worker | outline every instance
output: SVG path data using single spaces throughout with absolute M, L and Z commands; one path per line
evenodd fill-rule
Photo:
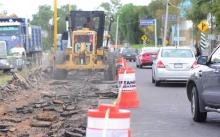
M 95 27 L 94 21 L 90 19 L 92 18 L 89 17 L 88 16 L 84 25 L 84 27 L 91 29 L 94 29 Z

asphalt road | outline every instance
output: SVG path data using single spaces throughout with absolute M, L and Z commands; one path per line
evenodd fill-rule
M 207 122 L 203 123 L 196 123 L 192 120 L 190 107 L 190 103 L 187 99 L 185 87 L 185 84 L 174 83 L 172 84 L 162 84 L 161 87 L 155 87 L 151 82 L 151 69 L 145 69 L 136 69 L 136 74 L 137 90 L 140 102 L 139 108 L 131 109 L 132 114 L 131 121 L 131 131 L 132 137 L 220 137 L 220 114 L 212 113 L 208 114 Z M 134 64 L 131 65 L 134 67 Z

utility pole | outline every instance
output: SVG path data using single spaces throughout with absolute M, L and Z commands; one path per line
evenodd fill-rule
M 166 42 L 167 32 L 168 18 L 168 13 L 169 7 L 168 2 L 169 4 L 169 0 L 167 0 L 166 6 L 166 10 L 165 21 L 164 32 L 163 45 L 164 46 L 166 46 Z
M 54 52 L 58 51 L 57 50 L 57 0 L 54 0 L 54 19 L 53 17 L 54 25 Z
M 118 31 L 119 19 L 119 15 L 117 15 L 117 19 L 116 30 L 116 40 L 115 45 L 116 43 L 116 49 L 118 49 Z
M 157 47 L 157 21 L 158 20 L 154 19 L 154 25 L 155 31 L 154 29 L 155 33 L 155 47 Z
M 214 40 L 212 39 L 213 31 L 213 16 L 212 9 L 211 10 L 210 14 L 211 12 L 211 20 L 210 18 L 211 22 L 210 20 L 211 26 L 211 49 L 210 53 L 213 51 L 214 47 Z M 210 3 L 211 8 L 213 8 L 213 0 L 211 0 L 211 5 Z

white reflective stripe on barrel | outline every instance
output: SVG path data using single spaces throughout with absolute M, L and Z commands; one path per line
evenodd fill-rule
M 106 137 L 129 137 L 129 130 L 131 129 L 124 129 L 122 130 L 107 130 L 106 135 Z M 86 137 L 102 137 L 102 132 L 104 131 L 100 130 L 87 128 L 86 133 Z
M 108 129 L 126 129 L 130 128 L 130 118 L 109 118 L 108 121 Z M 99 129 L 103 129 L 104 127 L 105 120 L 104 118 L 100 118 L 88 117 L 88 121 L 87 126 L 88 128 Z
M 123 90 L 135 90 L 136 88 L 136 84 L 135 73 L 130 73 L 126 74 L 119 74 L 118 83 L 120 88 L 122 84 L 123 83 L 122 91 Z

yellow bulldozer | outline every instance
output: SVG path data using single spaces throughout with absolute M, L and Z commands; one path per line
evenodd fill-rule
M 105 75 L 104 75 L 106 80 L 113 80 L 115 76 L 115 70 L 114 59 L 108 55 L 109 53 L 106 47 L 107 44 L 103 46 L 103 41 L 105 21 L 105 15 L 103 11 L 71 11 L 67 19 L 67 23 L 69 27 L 68 31 L 62 34 L 61 43 L 61 47 L 58 47 L 58 49 L 63 49 L 58 51 L 55 57 L 54 74 L 54 79 L 62 79 L 66 77 L 69 71 L 78 70 L 101 71 L 103 71 Z M 109 26 L 110 31 L 112 19 L 112 17 Z

